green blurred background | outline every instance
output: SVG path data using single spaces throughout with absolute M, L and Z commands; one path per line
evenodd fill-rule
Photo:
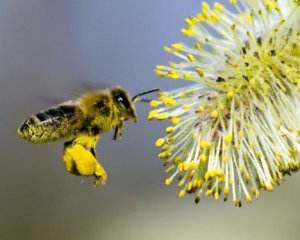
M 162 51 L 162 47 L 184 39 L 180 34 L 180 28 L 184 26 L 183 19 L 199 12 L 201 4 L 199 0 L 51 0 L 0 0 L 0 103 L 1 107 L 0 136 L 0 240 L 59 240 L 63 239 L 82 240 L 113 240 L 117 239 L 130 240 L 142 240 L 221 239 L 300 239 L 299 230 L 300 213 L 299 209 L 300 191 L 298 184 L 300 180 L 300 174 L 290 177 L 271 193 L 263 192 L 259 201 L 255 201 L 251 204 L 244 203 L 243 208 L 234 208 L 231 202 L 225 203 L 204 198 L 198 205 L 194 204 L 193 197 L 188 196 L 183 199 L 177 199 L 177 186 L 164 187 L 165 173 L 160 159 L 155 158 L 158 152 L 153 143 L 164 131 L 164 124 L 146 120 L 149 107 L 141 103 L 136 106 L 140 120 L 137 124 L 126 122 L 123 141 L 112 142 L 112 133 L 106 134 L 98 146 L 98 154 L 108 174 L 108 181 L 105 187 L 92 188 L 92 179 L 87 179 L 81 184 L 81 178 L 66 173 L 62 160 L 62 142 L 45 145 L 33 145 L 18 137 L 16 132 L 19 125 L 25 117 L 51 106 L 45 99 L 69 99 L 68 91 L 75 88 L 80 81 L 98 84 L 118 84 L 128 89 L 132 94 L 154 87 L 159 87 L 166 90 L 182 86 L 184 82 L 158 79 L 152 72 L 156 64 L 162 64 L 172 60 L 171 56 Z

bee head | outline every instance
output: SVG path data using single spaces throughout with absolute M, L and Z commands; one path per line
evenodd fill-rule
M 137 118 L 134 105 L 133 102 L 130 97 L 128 92 L 122 88 L 117 86 L 111 89 L 111 93 L 113 98 L 113 100 L 119 111 L 121 115 L 120 117 L 125 119 L 123 120 L 131 119 L 133 122 L 137 122 Z

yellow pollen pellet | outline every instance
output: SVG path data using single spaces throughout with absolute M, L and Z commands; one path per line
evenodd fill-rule
M 168 137 L 166 141 L 168 145 L 169 144 L 172 144 L 173 143 L 175 139 L 171 137 Z
M 273 191 L 274 189 L 272 185 L 269 184 L 265 186 L 266 190 L 269 191 Z
M 153 120 L 155 117 L 156 119 L 156 117 L 158 113 L 158 111 L 157 110 L 153 110 L 151 111 L 150 111 L 148 116 L 148 120 Z
M 185 22 L 188 26 L 192 26 L 193 24 L 192 20 L 187 18 L 184 20 Z
M 168 95 L 168 93 L 166 92 L 160 92 L 159 95 L 161 98 L 167 97 Z
M 187 191 L 191 191 L 193 186 L 193 184 L 194 183 L 190 182 L 187 187 Z
M 256 81 L 253 77 L 252 79 L 250 79 L 249 83 L 251 86 L 255 86 L 256 85 Z
M 207 162 L 208 157 L 204 154 L 201 154 L 200 157 L 200 161 L 205 162 Z
M 224 104 L 220 104 L 220 106 L 218 107 L 222 112 L 225 108 Z
M 176 158 L 175 156 L 174 163 L 176 165 L 177 165 L 181 163 L 182 161 L 182 160 L 181 156 L 177 156 Z
M 234 198 L 233 201 L 234 206 L 238 206 L 239 205 L 239 201 L 238 200 Z
M 280 159 L 282 159 L 282 154 L 280 152 L 276 152 L 276 157 Z
M 214 194 L 214 199 L 217 200 L 219 199 L 219 194 L 217 190 Z
M 212 178 L 217 176 L 217 170 L 216 169 L 212 169 L 210 172 L 210 175 Z
M 183 28 L 182 30 L 181 28 L 181 32 L 184 36 L 191 37 L 196 35 L 196 31 L 195 30 L 190 28 L 188 29 Z
M 177 168 L 178 170 L 178 171 L 182 172 L 183 170 L 183 163 L 180 163 Z
M 219 116 L 219 114 L 217 110 L 215 110 L 210 113 L 212 114 L 210 114 L 212 118 L 218 118 Z
M 171 178 L 169 178 L 165 180 L 165 185 L 169 186 L 172 182 L 174 180 Z
M 159 104 L 160 103 L 156 100 L 151 100 L 149 104 L 151 107 L 157 107 Z
M 169 52 L 167 53 L 172 53 L 174 51 L 172 49 L 168 47 L 164 47 L 164 49 L 163 47 L 164 51 Z
M 183 180 L 179 181 L 178 186 L 178 187 L 182 187 L 183 186 L 185 182 Z
M 176 102 L 173 98 L 169 97 L 167 99 L 166 97 L 163 101 L 164 104 L 168 107 L 174 107 L 176 104 Z
M 200 22 L 204 22 L 205 20 L 205 16 L 203 14 L 199 14 L 198 13 L 197 18 L 199 21 Z
M 189 110 L 190 106 L 187 104 L 185 104 L 181 107 L 185 110 Z
M 190 164 L 190 168 L 194 170 L 198 169 L 199 164 L 196 162 L 191 162 Z
M 273 1 L 269 0 L 265 0 L 265 2 L 267 10 L 275 9 L 276 7 L 276 3 Z
M 229 91 L 227 95 L 230 99 L 231 98 L 234 96 L 234 92 L 233 91 Z
M 155 72 L 154 70 L 155 74 L 162 78 L 166 77 L 166 74 L 164 73 L 160 70 L 155 70 Z
M 201 188 L 201 187 L 203 183 L 203 181 L 201 180 L 197 180 L 197 188 Z
M 158 120 L 164 120 L 168 119 L 168 114 L 167 113 L 163 113 L 159 115 L 158 116 Z
M 187 57 L 187 59 L 191 62 L 195 62 L 196 60 L 196 59 L 192 54 L 188 54 Z
M 248 23 L 252 23 L 253 19 L 250 13 L 248 16 L 247 14 L 246 20 Z
M 182 163 L 182 170 L 184 171 L 188 171 L 190 167 L 190 164 L 186 162 Z
M 204 71 L 202 69 L 198 68 L 197 67 L 196 71 L 200 77 L 203 77 L 204 75 Z
M 224 189 L 224 193 L 225 195 L 229 195 L 230 190 L 228 186 L 225 186 Z
M 184 79 L 189 80 L 193 79 L 193 76 L 191 74 L 185 73 L 183 76 Z
M 197 188 L 198 184 L 197 185 L 198 180 L 193 180 L 192 182 L 193 188 Z
M 170 126 L 166 128 L 166 133 L 170 133 L 169 134 L 174 132 L 175 128 L 172 126 Z
M 165 142 L 166 141 L 162 138 L 160 138 L 156 141 L 155 146 L 157 147 L 161 147 Z
M 203 3 L 202 1 L 202 11 L 207 11 L 211 8 L 210 7 L 208 3 L 204 1 Z
M 170 147 L 166 144 L 162 146 L 161 149 L 163 151 L 167 150 L 169 148 Z
M 201 21 L 196 17 L 192 16 L 191 15 L 190 20 L 191 20 L 193 25 L 195 25 Z
M 168 155 L 166 151 L 162 152 L 157 156 L 161 159 L 165 159 L 168 158 Z
M 223 11 L 224 7 L 221 3 L 217 2 L 215 2 L 214 5 L 215 8 L 221 11 L 222 9 Z
M 201 50 L 201 44 L 198 42 L 195 43 L 195 47 L 197 50 Z
M 233 140 L 233 135 L 231 134 L 227 134 L 225 137 L 225 141 L 228 143 L 232 142 Z
M 217 9 L 212 10 L 214 11 L 212 15 L 213 20 L 217 22 L 220 20 L 220 15 Z
M 171 123 L 174 125 L 180 124 L 178 123 L 180 122 L 179 118 L 175 117 L 171 119 Z
M 156 68 L 158 70 L 164 70 L 165 68 L 165 66 L 161 65 L 157 65 Z
M 216 175 L 219 177 L 224 177 L 224 173 L 220 170 L 216 170 Z
M 207 190 L 205 194 L 206 196 L 210 196 L 212 194 L 213 190 L 209 189 L 211 190 Z
M 173 68 L 177 68 L 177 64 L 174 62 L 169 62 L 168 65 Z
M 200 146 L 202 149 L 206 149 L 210 147 L 211 145 L 212 144 L 208 141 L 202 141 L 200 142 Z
M 188 95 L 188 93 L 184 92 L 182 92 L 179 97 L 182 98 L 186 98 Z
M 169 166 L 171 167 L 167 168 L 165 172 L 168 173 L 172 172 L 175 168 L 175 166 Z
M 204 106 L 200 105 L 199 107 L 198 105 L 198 110 L 200 113 L 204 112 L 205 109 Z
M 256 190 L 255 194 L 255 198 L 258 199 L 260 195 L 259 191 Z
M 177 80 L 179 77 L 180 79 L 180 76 L 177 71 L 173 70 L 171 70 L 167 73 L 167 77 L 172 79 Z
M 183 48 L 183 44 L 181 43 L 174 43 L 173 45 L 172 43 L 172 48 L 177 51 L 181 51 Z
M 181 190 L 178 195 L 179 198 L 183 198 L 185 195 L 185 191 L 183 190 Z

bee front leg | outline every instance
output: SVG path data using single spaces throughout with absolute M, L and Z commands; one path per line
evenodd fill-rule
M 124 121 L 121 121 L 117 126 L 115 129 L 113 140 L 116 140 L 118 136 L 119 139 L 122 139 L 122 135 L 124 123 Z
M 94 186 L 97 186 L 100 182 L 104 185 L 107 179 L 107 175 L 104 169 L 95 157 L 95 151 L 93 148 L 89 151 L 82 145 L 77 143 L 77 144 L 67 143 L 65 144 L 63 160 L 67 171 L 73 174 L 83 176 L 95 176 Z

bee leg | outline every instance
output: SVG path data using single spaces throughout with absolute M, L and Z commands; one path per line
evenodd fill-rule
M 118 130 L 117 128 L 118 131 L 117 132 L 119 139 L 122 139 L 122 135 L 124 123 L 122 120 L 118 126 Z
M 65 142 L 64 145 L 63 159 L 65 166 L 66 170 L 71 173 L 77 175 L 79 175 L 72 157 L 71 150 L 72 145 L 72 141 L 68 141 L 70 142 Z
M 115 129 L 114 133 L 113 140 L 117 140 L 118 129 L 118 125 Z
M 95 187 L 99 184 L 100 180 L 103 186 L 105 184 L 107 179 L 107 175 L 104 169 L 98 161 L 96 163 L 96 167 L 94 175 L 95 175 L 94 186 Z M 90 151 L 95 158 L 96 160 L 96 153 L 95 148 L 91 148 Z
M 97 186 L 100 182 L 104 185 L 107 179 L 107 175 L 104 169 L 94 156 L 95 151 L 87 150 L 83 145 L 79 144 L 74 144 L 67 142 L 65 144 L 63 160 L 67 171 L 73 174 L 83 176 L 95 176 L 94 186 Z
M 94 174 L 95 178 L 93 186 L 96 187 L 99 183 L 101 180 L 101 184 L 104 185 L 105 185 L 105 184 L 107 180 L 107 175 L 104 169 L 98 161 L 96 164 L 95 174 L 94 172 Z
M 122 135 L 124 123 L 122 120 L 117 126 L 115 129 L 114 134 L 113 140 L 117 140 L 117 138 L 122 139 Z

